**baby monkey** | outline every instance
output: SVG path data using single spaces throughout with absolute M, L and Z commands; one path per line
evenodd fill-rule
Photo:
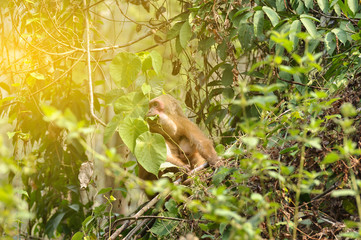
M 162 95 L 153 99 L 149 103 L 149 110 L 147 114 L 147 117 L 159 116 L 153 120 L 148 118 L 149 127 L 151 132 L 161 134 L 165 139 L 167 150 L 167 161 L 187 171 L 191 170 L 207 162 L 211 165 L 215 165 L 218 161 L 218 157 L 212 143 L 196 125 L 185 116 L 180 105 L 177 100 L 169 95 Z M 139 169 L 139 177 L 145 180 L 154 180 L 158 178 L 140 166 Z

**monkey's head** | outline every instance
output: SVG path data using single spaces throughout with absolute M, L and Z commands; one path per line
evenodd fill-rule
M 155 117 L 161 115 L 164 111 L 164 103 L 158 99 L 156 98 L 154 99 L 152 99 L 149 103 L 149 109 L 146 116 L 149 117 Z
M 173 116 L 175 117 L 180 116 L 184 116 L 182 109 L 180 105 L 177 100 L 169 95 L 162 95 L 153 99 L 149 102 L 149 110 L 147 114 L 147 117 L 152 117 L 158 115 L 160 118 L 162 114 L 165 114 L 170 117 Z
M 177 100 L 172 97 L 168 95 L 162 95 L 153 99 L 149 103 L 149 110 L 147 114 L 147 120 L 149 124 L 151 131 L 159 133 L 164 136 L 168 135 L 173 136 L 177 133 L 177 126 L 176 122 L 179 117 L 184 117 L 184 115 L 181 107 Z M 159 118 L 153 118 L 157 116 Z M 166 132 L 167 134 L 163 133 Z

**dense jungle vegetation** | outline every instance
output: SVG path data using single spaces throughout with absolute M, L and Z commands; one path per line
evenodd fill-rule
M 11 0 L 0 2 L 0 235 L 0 239 L 188 239 L 361 239 L 361 100 L 361 8 L 357 0 L 88 0 Z M 150 99 L 167 93 L 179 100 L 185 113 L 214 143 L 221 163 L 194 172 L 183 178 L 188 184 L 173 184 L 179 175 L 170 173 L 168 177 L 151 182 L 138 179 L 139 164 L 154 174 L 167 166 L 165 139 L 158 134 L 151 133 L 145 117 Z M 149 203 L 142 189 L 156 197 Z

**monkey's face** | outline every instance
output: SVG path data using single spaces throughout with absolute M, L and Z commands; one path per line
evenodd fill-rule
M 161 114 L 164 110 L 164 106 L 161 102 L 156 99 L 154 99 L 149 102 L 149 108 L 148 112 L 146 116 L 149 117 L 153 117 L 161 115 Z
M 172 119 L 166 112 L 164 101 L 163 103 L 160 98 L 156 98 L 152 100 L 151 100 L 149 104 L 149 110 L 146 116 L 147 116 L 147 120 L 149 124 L 151 132 L 154 132 L 159 133 L 164 136 L 164 137 L 169 136 L 173 137 L 176 133 L 177 131 L 177 127 L 175 123 Z
M 149 124 L 151 132 L 161 133 L 161 130 L 159 122 L 160 117 L 162 114 L 163 108 L 164 108 L 161 102 L 156 99 L 154 99 L 149 102 L 149 109 L 146 115 L 148 124 Z

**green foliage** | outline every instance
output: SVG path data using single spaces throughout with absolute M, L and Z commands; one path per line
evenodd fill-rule
M 150 232 L 151 232 L 157 236 L 161 236 L 160 237 L 169 235 L 176 228 L 179 223 L 175 221 L 157 220 L 153 226 L 150 230 Z M 173 200 L 171 200 L 165 203 L 165 205 L 166 210 L 162 215 L 162 216 L 167 217 L 177 217 L 179 216 L 179 212 L 177 208 L 177 203 Z
M 109 238 L 113 221 L 124 214 L 113 211 L 116 193 L 133 200 L 130 190 L 140 185 L 150 194 L 171 192 L 171 196 L 146 213 L 160 217 L 142 238 L 177 239 L 191 232 L 199 238 L 220 239 L 243 239 L 360 238 L 361 217 L 360 178 L 360 79 L 360 1 L 297 0 L 231 1 L 167 1 L 162 3 L 145 1 L 86 1 L 89 5 L 84 7 L 82 1 L 71 0 L 56 4 L 52 1 L 12 1 L 1 3 L 1 19 L 2 79 L 0 83 L 0 114 L 5 119 L 4 136 L 0 136 L 0 238 L 41 238 L 86 239 Z M 184 99 L 187 112 L 202 129 L 206 129 L 218 145 L 217 150 L 222 158 L 222 165 L 189 176 L 190 186 L 176 185 L 165 179 L 146 183 L 136 178 L 137 168 L 128 154 L 118 155 L 117 150 L 125 145 L 143 168 L 157 176 L 166 159 L 165 140 L 158 134 L 150 133 L 145 117 L 149 100 L 166 92 Z M 115 178 L 116 188 L 97 186 L 98 180 L 92 172 L 93 163 L 103 165 L 104 169 L 96 167 L 97 176 L 109 175 Z M 107 125 L 99 135 L 98 119 L 99 115 Z M 116 16 L 112 24 L 108 26 L 109 16 Z M 112 145 L 120 135 L 121 145 Z M 89 43 L 91 49 L 88 56 L 85 46 Z M 120 14 L 128 20 L 119 23 Z M 123 13 L 126 4 L 130 11 Z M 130 234 L 128 228 L 122 234 Z
M 0 135 L 0 167 L 1 171 L 0 178 L 0 235 L 9 236 L 15 235 L 17 231 L 15 227 L 17 221 L 25 221 L 32 217 L 28 210 L 27 212 L 26 203 L 21 197 L 29 198 L 26 192 L 9 184 L 7 178 L 19 173 L 22 170 L 15 163 L 8 150 L 4 144 L 4 139 Z M 1 121 L 1 126 L 5 123 Z
M 138 137 L 136 141 L 136 147 L 135 145 L 134 153 L 138 161 L 148 172 L 152 173 L 157 176 L 160 166 L 166 159 L 167 151 L 164 138 L 158 134 L 154 134 L 147 132 L 145 132 Z M 149 161 L 150 158 L 153 161 Z
M 120 87 L 127 87 L 133 83 L 141 69 L 141 61 L 139 57 L 135 54 L 126 52 L 121 52 L 114 57 L 109 67 L 110 73 L 114 82 Z
M 139 164 L 149 172 L 157 176 L 161 165 L 166 159 L 167 152 L 165 142 L 162 136 L 158 134 L 150 134 L 147 123 L 143 119 L 147 111 L 148 99 L 147 98 L 158 86 L 150 83 L 150 81 L 136 81 L 143 76 L 148 77 L 154 74 L 160 75 L 163 61 L 159 53 L 152 51 L 151 53 L 143 52 L 138 55 L 124 52 L 117 55 L 113 60 L 111 66 L 112 76 L 115 83 L 120 82 L 116 79 L 129 79 L 128 83 L 121 83 L 120 86 L 125 87 L 129 87 L 130 83 L 134 83 L 132 87 L 135 91 L 130 91 L 126 94 L 114 98 L 112 102 L 115 114 L 112 120 L 107 126 L 104 136 L 104 141 L 108 141 L 113 134 L 117 130 L 124 143 L 136 157 Z M 142 70 L 142 75 L 137 74 Z
M 182 48 L 186 48 L 190 39 L 191 39 L 192 35 L 191 27 L 187 20 L 186 23 L 185 21 L 180 29 L 179 34 L 179 38 L 180 44 Z

